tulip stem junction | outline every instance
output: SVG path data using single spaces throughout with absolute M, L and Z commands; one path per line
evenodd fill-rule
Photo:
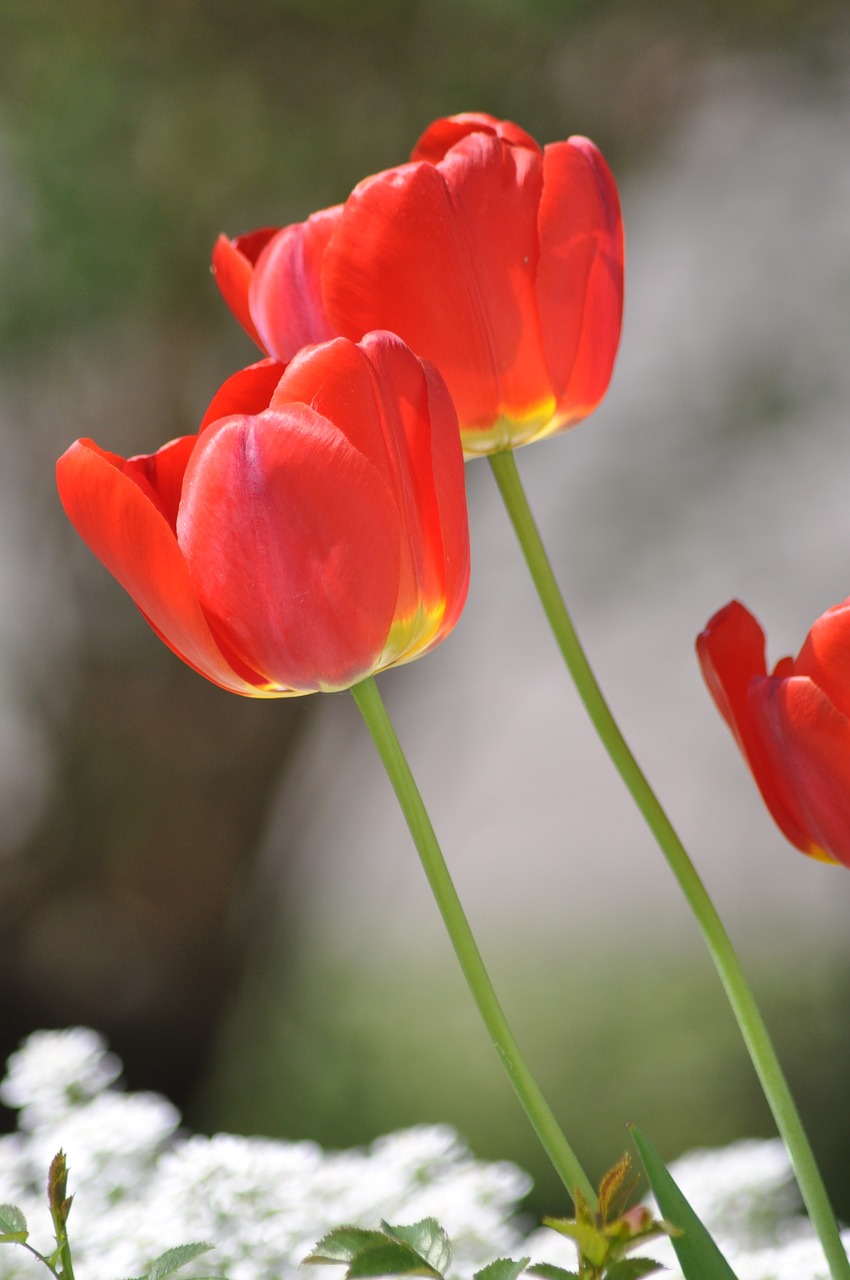
M 728 934 L 688 854 L 626 742 L 604 698 L 570 618 L 523 489 L 513 454 L 506 450 L 489 456 L 492 470 L 547 617 L 566 664 L 590 718 L 609 755 L 655 837 L 697 921 L 723 985 L 779 1131 L 786 1144 L 809 1216 L 822 1244 L 834 1280 L 850 1280 L 850 1264 L 840 1238 L 836 1219 L 800 1117 L 754 996 Z
M 545 1150 L 571 1198 L 579 1191 L 595 1209 L 597 1202 L 596 1193 L 560 1128 L 513 1036 L 477 946 L 420 794 L 373 677 L 369 677 L 351 688 L 352 693 L 371 735 L 400 805 L 462 970 L 489 1035 L 516 1094 Z

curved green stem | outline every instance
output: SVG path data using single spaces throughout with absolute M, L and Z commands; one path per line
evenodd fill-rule
M 471 931 L 421 797 L 373 677 L 369 677 L 351 689 L 397 797 L 462 970 L 484 1023 L 517 1096 L 542 1144 L 570 1196 L 578 1189 L 593 1207 L 598 1197 L 561 1130 L 518 1046 L 505 1017 Z
M 834 1280 L 850 1280 L 850 1264 L 841 1242 L 835 1216 L 796 1106 L 752 992 L 726 930 L 686 850 L 628 746 L 604 698 L 575 631 L 544 548 L 520 480 L 512 452 L 502 452 L 490 456 L 491 467 L 547 617 L 566 664 L 592 722 L 615 765 L 657 841 L 697 921 L 723 985 L 779 1131 L 786 1144 L 808 1213 L 822 1244 Z

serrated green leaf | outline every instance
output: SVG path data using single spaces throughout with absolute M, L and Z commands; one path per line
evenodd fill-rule
M 384 1232 L 347 1225 L 343 1225 L 332 1230 L 315 1245 L 310 1255 L 304 1259 L 302 1265 L 329 1264 L 348 1264 L 360 1252 L 365 1248 L 387 1242 Z
M 677 1185 L 650 1141 L 639 1129 L 632 1125 L 630 1129 L 653 1193 L 665 1220 L 679 1229 L 682 1234 L 671 1236 L 672 1242 L 686 1280 L 738 1280 L 715 1242 Z
M 0 1209 L 0 1244 L 6 1244 L 25 1243 L 28 1238 L 28 1230 L 25 1216 L 18 1206 L 10 1204 L 1 1204 Z
M 633 1257 L 619 1260 L 607 1269 L 605 1275 L 606 1280 L 640 1280 L 644 1277 L 663 1269 L 662 1265 L 653 1259 Z
M 391 1225 L 382 1221 L 380 1226 L 387 1236 L 413 1249 L 426 1265 L 442 1275 L 450 1265 L 452 1258 L 452 1247 L 447 1233 L 434 1218 L 427 1218 L 413 1224 Z
M 151 1264 L 147 1274 L 146 1280 L 161 1280 L 185 1266 L 199 1256 L 216 1247 L 208 1242 L 199 1242 L 179 1246 L 169 1249 L 157 1257 Z
M 348 1280 L 367 1280 L 372 1277 L 395 1276 L 424 1276 L 437 1280 L 442 1280 L 441 1274 L 425 1262 L 415 1250 L 404 1244 L 384 1237 L 383 1243 L 372 1247 L 368 1247 L 358 1252 L 352 1260 L 346 1274 Z
M 569 1271 L 554 1264 L 544 1263 L 534 1263 L 526 1269 L 529 1273 L 543 1277 L 543 1280 L 579 1280 L 579 1273 L 574 1271 Z
M 5 1236 L 16 1236 L 22 1233 L 26 1235 L 28 1231 L 27 1223 L 24 1214 L 18 1206 L 10 1204 L 1 1204 L 0 1209 L 0 1231 Z
M 475 1273 L 473 1280 L 516 1280 L 525 1269 L 530 1261 L 529 1256 L 518 1260 L 503 1258 L 495 1260 Z

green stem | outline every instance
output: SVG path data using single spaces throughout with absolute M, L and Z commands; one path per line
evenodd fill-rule
M 492 469 L 545 612 L 564 659 L 591 720 L 616 767 L 656 839 L 695 916 L 721 980 L 781 1136 L 785 1141 L 808 1213 L 824 1249 L 833 1280 L 850 1280 L 850 1264 L 841 1242 L 835 1216 L 796 1106 L 754 997 L 728 935 L 687 852 L 629 748 L 603 696 L 570 619 L 521 484 L 513 453 L 501 452 L 490 456 Z
M 43 1255 L 36 1249 L 25 1241 L 17 1241 L 21 1246 L 27 1250 L 36 1258 L 46 1266 L 56 1280 L 60 1280 L 60 1274 L 51 1263 L 49 1259 Z
M 75 1280 L 71 1251 L 65 1224 L 56 1213 L 52 1213 L 53 1220 L 56 1234 L 57 1252 L 61 1267 L 58 1273 L 60 1280 Z M 57 1273 L 47 1260 L 42 1257 L 42 1260 L 56 1276 Z
M 594 1208 L 598 1202 L 595 1191 L 562 1132 L 518 1046 L 505 1017 L 473 936 L 423 802 L 373 677 L 369 677 L 352 688 L 352 693 L 371 735 L 400 805 L 462 970 L 484 1023 L 516 1094 L 545 1150 L 570 1196 L 578 1189 Z

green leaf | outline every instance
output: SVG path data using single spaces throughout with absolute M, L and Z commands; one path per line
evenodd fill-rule
M 202 1254 L 212 1250 L 215 1246 L 206 1242 L 200 1242 L 175 1247 L 166 1251 L 160 1255 L 151 1263 L 145 1280 L 162 1280 L 186 1265 Z
M 556 1265 L 547 1263 L 535 1263 L 527 1268 L 529 1273 L 543 1277 L 543 1280 L 579 1280 L 579 1272 L 569 1271 Z
M 10 1204 L 1 1204 L 0 1209 L 0 1231 L 7 1233 L 26 1233 L 28 1229 L 25 1217 L 22 1211 L 18 1206 Z
M 441 1274 L 423 1260 L 417 1252 L 408 1246 L 385 1237 L 383 1244 L 368 1247 L 357 1253 L 350 1263 L 347 1273 L 347 1280 L 366 1280 L 371 1277 L 416 1275 L 429 1277 L 435 1280 L 442 1280 Z
M 303 1261 L 302 1265 L 313 1264 L 349 1264 L 359 1252 L 372 1245 L 386 1243 L 386 1237 L 383 1232 L 347 1225 L 343 1225 L 334 1229 L 319 1241 L 308 1256 Z
M 672 1243 L 686 1280 L 738 1280 L 713 1239 L 676 1184 L 651 1142 L 639 1129 L 632 1125 L 630 1130 L 648 1178 L 653 1193 L 665 1220 L 679 1229 L 682 1234 L 672 1236 Z
M 17 1206 L 10 1204 L 1 1204 L 0 1209 L 0 1243 L 23 1243 L 28 1238 L 28 1229 L 24 1214 Z
M 599 1268 L 608 1254 L 608 1244 L 602 1232 L 595 1225 L 581 1221 L 562 1219 L 553 1219 L 546 1217 L 543 1221 L 544 1226 L 551 1228 L 575 1241 L 580 1256 Z
M 441 1275 L 445 1271 L 452 1261 L 452 1250 L 450 1241 L 446 1232 L 434 1218 L 427 1218 L 413 1224 L 393 1226 L 382 1221 L 381 1228 L 390 1238 L 408 1246 L 415 1251 L 425 1264 Z
M 605 1275 L 605 1280 L 641 1280 L 644 1277 L 665 1268 L 654 1259 L 645 1258 L 629 1258 L 619 1260 L 607 1269 Z
M 528 1256 L 517 1261 L 507 1258 L 496 1259 L 474 1274 L 473 1280 L 516 1280 L 525 1269 L 530 1261 Z

